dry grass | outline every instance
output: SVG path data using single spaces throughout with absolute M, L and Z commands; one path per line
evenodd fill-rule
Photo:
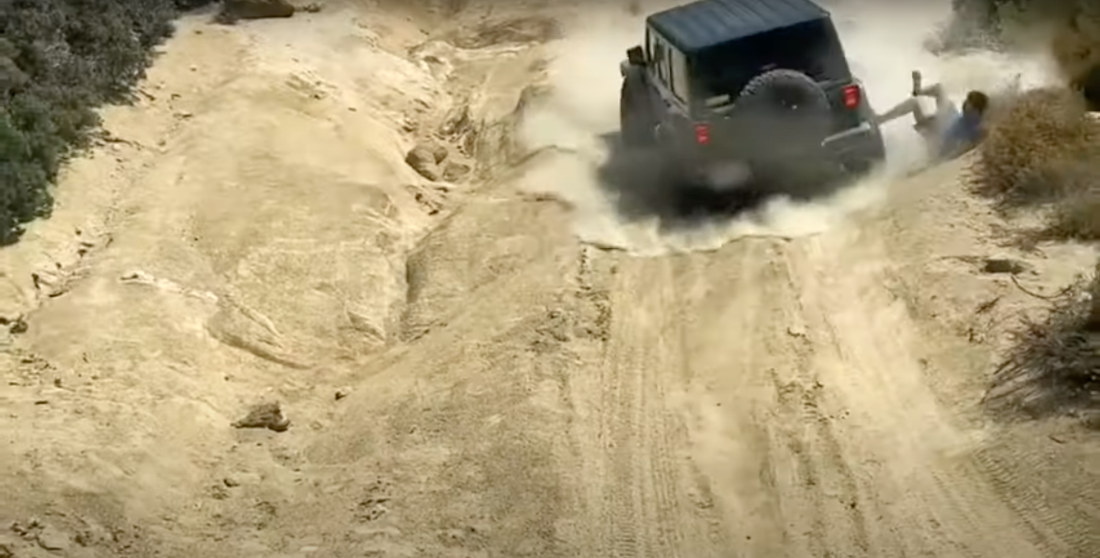
M 989 135 L 981 145 L 976 180 L 979 192 L 997 198 L 1007 206 L 1036 204 L 1071 205 L 1056 211 L 1052 228 L 1060 230 L 1063 236 L 1100 239 L 1100 212 L 1082 216 L 1081 211 L 1083 207 L 1100 208 L 1100 192 L 1097 188 L 1100 171 L 1100 123 L 1088 116 L 1083 99 L 1072 91 L 1060 89 L 1039 89 L 1022 93 L 1014 98 L 1004 100 L 1001 109 L 990 117 Z
M 1062 296 L 1044 321 L 1027 321 L 1019 335 L 1016 347 L 996 373 L 986 404 L 995 411 L 1023 412 L 1035 419 L 1059 413 L 1084 414 L 1088 424 L 1100 427 L 1100 331 L 1100 264 L 1090 283 L 1081 285 Z
M 1050 224 L 1049 233 L 1058 238 L 1075 238 L 1085 240 L 1100 240 L 1100 187 L 1094 175 L 1090 187 L 1073 193 L 1059 200 L 1054 205 Z M 1100 174 L 1100 169 L 1092 168 L 1091 174 Z
M 1088 110 L 1097 110 L 1097 85 L 1088 82 L 1100 80 L 1100 2 L 1077 0 L 1042 2 L 1031 0 L 1009 5 L 1017 10 L 1010 25 L 1003 17 L 1000 32 L 1026 35 L 1036 29 L 1051 39 L 1048 45 L 1069 87 L 1040 89 L 994 99 L 987 137 L 979 149 L 980 155 L 973 177 L 980 193 L 998 200 L 1003 211 L 1028 207 L 1046 209 L 1045 238 L 1100 240 L 1100 120 L 1089 117 Z M 1086 422 L 1100 427 L 1100 264 L 1090 282 L 1083 281 L 1054 300 L 1048 316 L 1041 321 L 1026 320 L 1021 327 L 1015 347 L 998 370 L 986 402 L 994 409 L 1025 413 L 1035 418 L 1065 412 L 1092 413 Z

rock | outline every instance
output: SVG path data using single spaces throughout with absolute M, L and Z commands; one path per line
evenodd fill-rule
M 236 428 L 266 428 L 276 432 L 282 432 L 288 429 L 290 421 L 284 415 L 278 403 L 261 403 L 252 407 L 244 418 L 234 422 L 232 426 Z
M 435 154 L 431 147 L 421 143 L 408 152 L 405 161 L 412 169 L 425 178 L 434 181 L 441 179 L 441 174 L 435 159 Z
M 52 551 L 59 551 L 66 550 L 69 546 L 69 539 L 61 532 L 49 526 L 45 526 L 36 536 L 36 541 L 41 548 Z
M 8 545 L 0 542 L 0 558 L 13 558 L 15 557 L 14 553 Z
M 230 497 L 227 486 L 216 484 L 210 488 L 210 495 L 213 499 L 218 500 L 224 500 Z
M 9 332 L 13 335 L 16 335 L 26 333 L 28 329 L 28 325 L 24 317 L 21 315 L 10 316 L 0 316 L 0 327 L 6 327 Z
M 444 145 L 436 143 L 431 145 L 428 147 L 431 151 L 436 164 L 440 164 L 448 157 L 449 153 L 447 149 Z
M 31 517 L 25 524 L 18 521 L 13 522 L 10 527 L 11 531 L 27 540 L 31 539 L 36 531 L 42 527 L 42 525 L 36 517 Z
M 225 486 L 231 488 L 239 486 L 240 484 L 239 480 L 231 477 L 228 477 L 222 480 Z
M 451 182 L 455 182 L 462 179 L 470 173 L 471 166 L 455 162 L 450 162 L 444 167 L 443 176 L 444 180 Z
M 1019 261 L 1007 258 L 987 258 L 981 270 L 986 273 L 996 274 L 1007 273 L 1014 275 L 1025 272 L 1031 269 L 1027 264 Z
M 334 399 L 337 401 L 347 397 L 351 392 L 350 388 L 343 388 L 337 389 L 334 395 Z
M 323 8 L 321 4 L 317 3 L 311 3 L 301 7 L 302 11 L 309 13 L 316 13 L 321 12 Z
M 224 0 L 221 12 L 218 17 L 226 21 L 234 21 L 242 19 L 283 18 L 294 16 L 295 7 L 286 0 Z

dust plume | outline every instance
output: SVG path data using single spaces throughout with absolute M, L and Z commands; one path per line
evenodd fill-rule
M 552 92 L 526 114 L 519 136 L 531 150 L 549 149 L 531 162 L 520 187 L 559 198 L 574 208 L 576 233 L 585 242 L 642 255 L 656 255 L 673 251 L 712 250 L 745 236 L 797 237 L 823 232 L 884 199 L 889 185 L 924 162 L 926 154 L 910 123 L 898 121 L 883 127 L 889 156 L 885 167 L 863 181 L 818 200 L 805 202 L 779 198 L 732 217 L 695 219 L 692 223 L 670 224 L 656 206 L 647 214 L 624 212 L 622 198 L 657 187 L 645 173 L 634 183 L 611 188 L 601 170 L 612 156 L 618 125 L 619 66 L 626 49 L 643 41 L 645 15 L 682 2 L 645 2 L 638 11 L 608 6 L 593 7 L 568 24 L 566 37 L 556 44 L 555 58 L 549 70 Z M 887 5 L 860 0 L 835 0 L 824 4 L 831 10 L 854 73 L 865 82 L 870 100 L 879 112 L 909 95 L 911 69 L 921 69 L 928 81 L 941 81 L 954 98 L 964 94 L 967 89 L 1001 87 L 1017 74 L 1020 85 L 1032 85 L 1056 79 L 1047 60 L 1040 56 L 1029 59 L 981 51 L 945 59 L 928 52 L 926 44 L 940 26 L 945 25 L 951 12 L 948 1 Z

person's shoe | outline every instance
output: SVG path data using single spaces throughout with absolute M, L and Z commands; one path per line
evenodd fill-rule
M 914 70 L 912 73 L 912 82 L 913 86 L 912 91 L 912 96 L 916 97 L 920 95 L 921 87 L 922 83 L 922 73 L 918 70 Z

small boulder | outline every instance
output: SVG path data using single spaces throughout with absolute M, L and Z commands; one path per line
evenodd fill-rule
M 440 179 L 441 173 L 435 158 L 435 154 L 431 146 L 420 144 L 410 150 L 406 156 L 405 161 L 412 169 L 425 178 L 429 180 L 436 181 Z
M 445 145 L 437 143 L 435 144 L 431 144 L 429 147 L 433 155 L 434 162 L 437 164 L 440 164 L 448 157 L 449 153 Z
M 49 526 L 45 526 L 36 536 L 36 541 L 41 548 L 51 551 L 61 551 L 66 550 L 69 546 L 69 538 L 59 531 Z
M 444 180 L 451 182 L 455 182 L 467 176 L 471 172 L 471 167 L 467 165 L 455 162 L 450 162 L 444 167 L 443 176 Z
M 1020 261 L 1008 258 L 987 258 L 984 262 L 982 269 L 983 273 L 996 274 L 1003 274 L 1005 273 L 1015 275 L 1031 270 L 1030 266 Z
M 269 403 L 261 403 L 253 406 L 245 417 L 231 424 L 236 428 L 265 428 L 277 432 L 282 432 L 288 429 L 290 421 L 283 413 L 279 404 L 275 402 Z

